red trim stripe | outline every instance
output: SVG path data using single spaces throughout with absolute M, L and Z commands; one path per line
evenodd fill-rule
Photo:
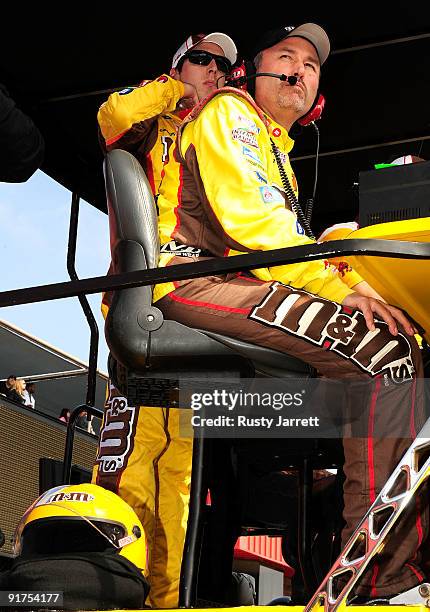
M 374 449 L 373 444 L 374 423 L 376 404 L 379 391 L 381 384 L 380 376 L 375 379 L 375 387 L 372 393 L 368 423 L 368 435 L 367 439 L 368 461 L 369 491 L 370 504 L 373 504 L 376 498 L 375 483 Z M 373 571 L 371 582 L 371 596 L 377 596 L 377 590 L 376 583 L 379 570 L 379 565 L 375 564 Z
M 416 527 L 418 540 L 416 550 L 412 560 L 415 560 L 417 556 L 418 550 L 421 545 L 423 541 L 423 529 L 421 517 L 421 513 L 420 500 L 417 495 L 415 504 L 416 506 L 416 519 L 415 523 Z M 410 430 L 411 436 L 414 440 L 416 437 L 415 418 L 415 408 L 416 390 L 417 380 L 418 379 L 414 378 L 412 386 L 411 397 L 411 405 L 410 426 Z
M 150 184 L 151 190 L 154 195 L 156 194 L 155 183 L 153 165 L 152 160 L 150 155 L 149 153 L 146 157 L 146 173 L 148 180 Z
M 376 404 L 381 384 L 381 378 L 377 377 L 375 380 L 375 387 L 372 393 L 369 415 L 368 424 L 367 451 L 368 457 L 369 495 L 371 504 L 373 504 L 376 498 L 375 483 L 374 449 L 373 444 L 374 423 Z
M 188 305 L 208 308 L 227 312 L 243 314 L 248 315 L 251 310 L 250 308 L 246 309 L 228 307 L 223 305 L 215 304 L 207 302 L 195 301 L 180 297 L 171 293 L 167 295 L 173 300 L 187 305 Z
M 408 563 L 406 563 L 405 566 L 409 568 L 421 582 L 424 580 L 424 577 L 420 572 L 416 571 L 418 570 Z
M 377 589 L 376 584 L 377 578 L 379 571 L 379 566 L 376 564 L 374 567 L 371 580 L 371 597 L 373 597 L 377 596 Z
M 118 141 L 121 137 L 129 131 L 128 129 L 126 130 L 123 131 L 123 132 L 116 136 L 105 140 L 107 146 L 111 145 Z
M 240 272 L 238 274 L 237 272 L 237 277 L 243 280 L 260 284 L 266 284 L 266 282 L 256 278 L 252 278 L 244 275 Z
M 179 164 L 179 170 L 178 181 L 179 181 L 177 193 L 177 199 L 178 205 L 174 209 L 174 213 L 176 217 L 176 224 L 172 233 L 171 234 L 172 239 L 180 228 L 181 222 L 179 212 L 179 208 L 181 208 L 182 204 L 183 179 L 183 166 Z
M 416 513 L 417 511 L 416 520 L 416 527 L 418 536 L 418 540 L 417 547 L 414 557 L 414 559 L 416 558 L 417 554 L 417 552 L 422 543 L 423 539 L 423 530 L 421 518 L 421 513 L 420 500 L 418 496 L 416 498 Z

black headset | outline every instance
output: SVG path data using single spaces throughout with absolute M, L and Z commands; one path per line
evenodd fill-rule
M 292 85 L 296 85 L 298 78 L 295 76 L 289 76 L 282 74 L 267 72 L 257 72 L 255 65 L 252 61 L 247 60 L 243 60 L 242 64 L 233 67 L 231 73 L 226 79 L 225 85 L 239 88 L 247 91 L 253 97 L 255 97 L 255 81 L 258 76 L 270 76 L 278 79 L 282 81 L 287 81 Z M 311 107 L 307 113 L 296 121 L 301 125 L 306 126 L 316 121 L 320 118 L 325 105 L 325 97 L 318 91 Z

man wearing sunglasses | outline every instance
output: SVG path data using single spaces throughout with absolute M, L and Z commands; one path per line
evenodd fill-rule
M 324 378 L 342 382 L 349 401 L 351 390 L 356 390 L 352 406 L 361 420 L 345 424 L 355 433 L 344 437 L 344 528 L 341 536 L 344 545 L 424 423 L 423 394 L 419 380 L 423 375 L 422 359 L 414 335 L 415 329 L 401 310 L 349 288 L 326 263 L 320 260 L 256 269 L 249 273 L 210 276 L 159 285 L 154 289 L 154 301 L 167 319 L 287 353 L 311 364 Z M 330 53 L 330 41 L 321 26 L 307 23 L 297 27 L 281 27 L 264 34 L 254 53 L 256 71 L 267 74 L 255 79 L 255 99 L 243 91 L 221 90 L 193 111 L 179 129 L 176 154 L 181 164 L 182 190 L 175 189 L 177 167 L 167 165 L 158 200 L 162 249 L 160 266 L 183 263 L 184 246 L 194 250 L 187 263 L 200 257 L 220 257 L 314 243 L 312 232 L 297 207 L 297 184 L 288 158 L 294 143 L 288 133 L 293 124 L 310 110 L 318 90 L 321 68 Z M 396 525 L 376 563 L 363 575 L 356 592 L 360 596 L 389 598 L 413 588 L 423 580 L 419 549 L 427 534 L 427 507 L 417 501 Z M 347 412 L 350 405 L 340 405 Z
M 163 167 L 169 160 L 178 127 L 194 105 L 224 85 L 225 79 L 237 57 L 236 47 L 232 39 L 225 34 L 217 32 L 206 35 L 192 35 L 181 45 L 174 55 L 169 75 L 164 74 L 153 80 L 144 80 L 139 87 L 129 88 L 113 93 L 101 107 L 98 113 L 98 120 L 102 138 L 102 147 L 107 151 L 117 148 L 129 151 L 138 159 L 146 173 L 154 195 L 158 193 Z
M 143 524 L 148 544 L 148 564 L 142 559 L 143 566 L 148 568 L 148 578 L 151 585 L 150 599 L 153 608 L 177 608 L 180 570 L 187 518 L 187 504 L 191 465 L 192 441 L 188 438 L 182 440 L 178 434 L 179 410 L 141 407 L 129 409 L 133 414 L 130 424 L 131 438 L 127 440 L 128 449 L 123 459 L 124 468 L 116 474 L 106 472 L 97 464 L 94 470 L 93 481 L 119 495 L 133 507 Z M 226 34 L 217 32 L 207 35 L 190 36 L 175 53 L 169 74 L 164 74 L 152 81 L 145 81 L 138 87 L 125 89 L 111 95 L 99 110 L 98 117 L 103 149 L 109 151 L 116 148 L 127 150 L 135 156 L 144 168 L 153 192 L 157 196 L 165 165 L 169 162 L 176 167 L 177 189 L 179 188 L 179 165 L 172 155 L 179 125 L 195 104 L 224 85 L 225 79 L 237 57 L 236 45 Z M 125 398 L 117 398 L 118 392 L 111 385 L 106 414 L 117 401 L 127 402 Z M 102 307 L 103 315 L 107 314 L 110 295 L 105 293 Z M 109 429 L 113 426 L 106 417 L 100 436 L 102 440 L 104 427 L 109 438 Z

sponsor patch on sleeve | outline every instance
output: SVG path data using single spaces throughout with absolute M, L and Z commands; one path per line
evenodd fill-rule
M 232 133 L 232 139 L 238 141 L 250 146 L 258 149 L 259 147 L 255 134 L 254 134 L 246 129 L 237 127 L 238 128 L 233 128 Z
M 268 183 L 267 175 L 265 173 L 257 171 L 254 171 L 258 181 L 261 183 L 266 184 Z
M 243 115 L 238 114 L 240 115 L 237 115 L 237 119 L 241 125 L 240 127 L 244 127 L 250 132 L 258 135 L 260 132 L 260 128 L 257 126 L 253 120 L 243 116 Z
M 259 187 L 260 194 L 262 199 L 264 203 L 277 204 L 275 203 L 284 204 L 285 202 L 283 195 L 275 188 L 267 185 Z
M 246 161 L 253 166 L 256 166 L 264 170 L 264 166 L 262 161 L 260 157 L 257 152 L 253 150 L 246 146 L 242 146 L 242 153 L 245 158 Z
M 305 230 L 304 229 L 299 222 L 300 221 L 296 221 L 296 228 L 297 232 L 299 235 L 303 235 L 305 234 Z

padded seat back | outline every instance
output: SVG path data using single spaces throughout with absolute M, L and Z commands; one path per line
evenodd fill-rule
M 158 264 L 160 246 L 159 242 L 158 223 L 156 206 L 149 182 L 141 166 L 134 156 L 125 151 L 115 150 L 107 154 L 104 168 L 109 219 L 111 252 L 114 253 L 120 241 L 133 241 L 142 246 L 144 252 L 147 268 L 155 268 Z

